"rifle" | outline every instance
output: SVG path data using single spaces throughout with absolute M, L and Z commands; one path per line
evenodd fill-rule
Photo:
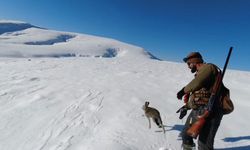
M 207 108 L 202 115 L 198 116 L 198 120 L 187 130 L 187 134 L 192 137 L 196 139 L 205 123 L 207 118 L 211 112 L 214 105 L 214 102 L 219 98 L 221 91 L 221 87 L 223 78 L 230 58 L 233 47 L 230 47 L 228 55 L 222 72 L 223 73 L 219 72 L 217 76 L 216 81 L 212 89 L 212 91 L 211 95 L 209 99 L 208 107 Z

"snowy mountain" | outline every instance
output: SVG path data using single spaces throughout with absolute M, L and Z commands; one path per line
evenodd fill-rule
M 13 32 L 21 30 L 25 30 L 25 29 L 34 27 L 36 27 L 32 25 L 24 22 L 16 21 L 0 20 L 0 34 L 2 34 L 8 32 Z
M 154 56 L 147 52 L 143 49 L 139 47 L 124 43 L 111 39 L 94 36 L 75 33 L 55 31 L 41 28 L 32 25 L 24 22 L 12 21 L 6 21 L 2 20 L 4 21 L 0 21 L 0 56 L 3 57 L 76 57 L 129 57 L 133 56 L 140 57 L 147 57 L 155 58 Z
M 149 59 L 153 57 L 142 48 L 111 39 L 75 33 L 48 30 L 25 23 L 14 21 L 0 21 L 0 108 L 0 150 L 110 150 L 163 150 L 167 149 L 176 150 L 181 150 L 181 141 L 178 136 L 186 118 L 179 120 L 176 111 L 184 103 L 176 99 L 176 92 L 194 77 L 185 64 Z M 250 118 L 248 114 L 250 105 L 249 98 L 250 72 L 227 70 L 224 79 L 225 85 L 230 88 L 235 107 L 235 111 L 231 114 L 224 117 L 215 139 L 215 148 L 227 150 L 243 150 L 250 149 Z M 148 129 L 148 121 L 143 115 L 142 105 L 148 100 L 151 106 L 157 108 L 160 112 L 167 131 L 165 135 L 152 123 L 152 129 Z

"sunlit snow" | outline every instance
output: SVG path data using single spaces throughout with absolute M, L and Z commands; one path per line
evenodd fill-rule
M 181 141 L 179 135 L 186 118 L 179 120 L 176 110 L 183 105 L 182 101 L 177 100 L 176 95 L 177 91 L 187 84 L 193 77 L 185 64 L 158 60 L 152 55 L 142 48 L 128 44 L 112 39 L 76 33 L 56 31 L 41 28 L 31 25 L 26 29 L 27 23 L 15 21 L 1 20 L 0 25 L 0 132 L 0 150 L 131 150 L 181 150 Z M 224 116 L 220 127 L 215 139 L 215 148 L 227 150 L 243 150 L 250 149 L 250 117 L 248 113 L 250 106 L 249 98 L 250 80 L 250 72 L 227 70 L 224 80 L 225 85 L 231 90 L 231 96 L 235 105 L 235 110 L 232 114 Z M 142 106 L 145 101 L 149 101 L 151 106 L 156 108 L 160 111 L 166 130 L 166 135 L 154 124 L 148 130 L 148 122 L 143 113 Z M 11 30 L 6 27 L 7 22 Z M 13 26 L 19 27 L 13 30 Z

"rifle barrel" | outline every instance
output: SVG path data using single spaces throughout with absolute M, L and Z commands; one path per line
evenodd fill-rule
M 223 80 L 224 75 L 229 61 L 233 48 L 234 47 L 230 47 L 228 55 L 223 69 L 221 80 Z

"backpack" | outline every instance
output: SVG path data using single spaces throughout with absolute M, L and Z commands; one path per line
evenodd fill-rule
M 230 97 L 230 91 L 227 87 L 226 88 L 222 82 L 221 91 L 221 93 L 219 98 L 220 102 L 220 106 L 222 109 L 222 111 L 224 115 L 229 114 L 232 112 L 233 112 L 234 109 L 234 105 Z
M 234 105 L 230 97 L 230 90 L 226 87 L 225 86 L 223 82 L 221 80 L 222 84 L 221 82 L 221 87 L 220 86 L 221 90 L 219 96 L 219 106 L 220 104 L 219 108 L 223 110 L 222 111 L 223 115 L 226 115 L 232 113 L 234 109 Z M 218 87 L 220 84 L 220 82 L 219 84 L 222 74 L 221 70 L 217 66 L 213 65 L 217 68 L 218 72 L 215 83 L 214 84 L 212 89 L 212 93 L 213 91 L 214 93 L 216 88 L 218 91 Z

